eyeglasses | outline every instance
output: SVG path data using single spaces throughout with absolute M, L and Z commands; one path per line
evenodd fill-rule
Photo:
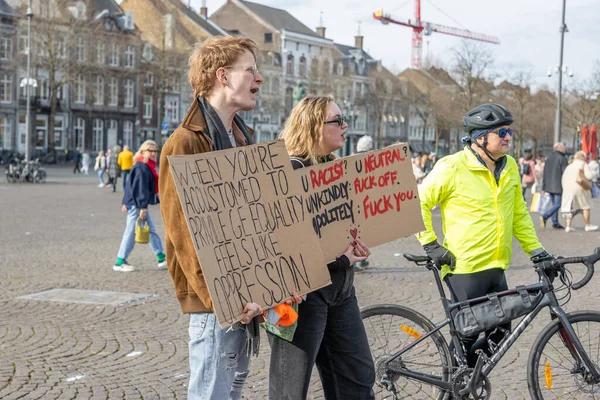
M 252 64 L 252 65 L 246 68 L 246 72 L 247 71 L 253 74 L 254 79 L 259 72 L 256 64 Z M 233 68 L 237 66 L 229 65 L 231 66 L 224 66 L 221 68 Z
M 496 132 L 501 139 L 505 138 L 505 137 L 507 134 L 512 137 L 513 131 L 513 129 L 509 128 L 503 128 L 497 131 Z
M 153 153 L 157 153 L 160 151 L 156 149 L 153 150 L 149 149 L 145 151 L 147 151 Z
M 337 123 L 341 128 L 345 122 L 346 124 L 347 122 L 347 117 L 343 115 L 341 115 L 336 118 L 337 119 L 326 121 L 325 120 L 324 124 L 330 124 Z

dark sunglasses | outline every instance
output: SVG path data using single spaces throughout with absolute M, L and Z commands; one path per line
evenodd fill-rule
M 338 116 L 336 119 L 328 121 L 325 121 L 324 124 L 328 124 L 337 123 L 341 128 L 345 122 L 346 124 L 347 122 L 347 117 L 345 116 Z
M 154 153 L 158 153 L 160 151 L 158 150 L 146 150 L 146 151 Z
M 503 128 L 494 132 L 497 133 L 500 138 L 505 138 L 507 134 L 512 137 L 513 131 L 513 129 L 509 128 Z

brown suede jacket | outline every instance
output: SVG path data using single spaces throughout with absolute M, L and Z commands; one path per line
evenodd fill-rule
M 197 258 L 195 250 L 178 195 L 167 157 L 173 155 L 180 155 L 197 154 L 212 151 L 212 145 L 210 136 L 204 116 L 196 99 L 192 104 L 181 124 L 168 139 L 161 151 L 159 189 L 161 205 L 161 213 L 165 228 L 165 239 L 167 262 L 174 285 L 177 298 L 184 313 L 201 312 L 213 312 L 213 304 L 204 277 L 201 266 Z M 234 123 L 234 133 L 238 147 L 246 143 L 241 132 Z

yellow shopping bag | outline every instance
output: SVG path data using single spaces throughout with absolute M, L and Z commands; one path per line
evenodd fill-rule
M 539 192 L 535 192 L 533 195 L 532 201 L 530 209 L 530 212 L 539 212 L 540 207 L 541 193 Z

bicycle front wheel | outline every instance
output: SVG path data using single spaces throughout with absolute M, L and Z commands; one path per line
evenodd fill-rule
M 540 333 L 533 346 L 529 357 L 528 368 L 528 385 L 530 394 L 533 400 L 552 399 L 600 399 L 600 385 L 592 383 L 589 369 L 582 363 L 560 322 L 556 320 L 551 323 Z M 600 312 L 592 311 L 582 311 L 568 314 L 568 319 L 581 343 L 585 352 L 595 366 L 596 370 L 600 371 Z
M 364 308 L 361 312 L 376 370 L 376 384 L 374 388 L 376 399 L 393 399 L 392 391 L 395 390 L 399 399 L 429 399 L 444 400 L 449 398 L 450 394 L 430 384 L 395 373 L 392 368 L 400 368 L 423 374 L 433 375 L 446 382 L 450 381 L 452 366 L 452 358 L 446 341 L 439 331 L 434 333 L 417 345 L 407 350 L 400 356 L 388 365 L 387 361 L 392 355 L 405 348 L 435 328 L 434 324 L 424 316 L 413 310 L 397 305 L 377 305 Z

